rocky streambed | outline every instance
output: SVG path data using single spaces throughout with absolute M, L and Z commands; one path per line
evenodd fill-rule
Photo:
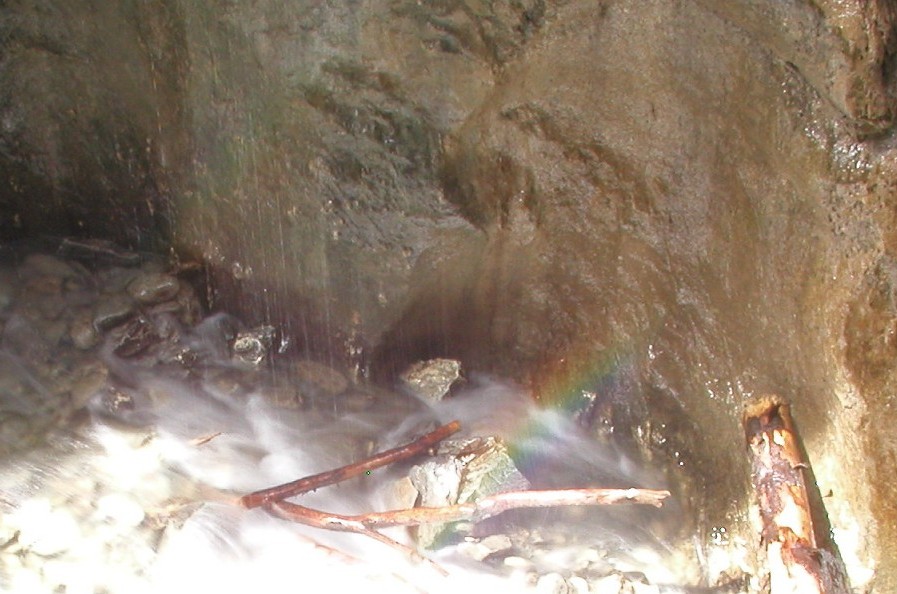
M 439 422 L 460 418 L 463 429 L 457 440 L 444 443 L 436 456 L 382 470 L 305 496 L 301 504 L 336 513 L 358 513 L 423 505 L 445 505 L 508 489 L 583 487 L 669 487 L 662 468 L 587 428 L 562 411 L 539 409 L 522 388 L 487 378 L 465 377 L 456 360 L 421 361 L 404 372 L 394 390 L 368 385 L 361 377 L 323 362 L 279 356 L 282 338 L 272 326 L 248 328 L 226 313 L 205 314 L 190 278 L 198 271 L 160 259 L 121 251 L 109 244 L 63 241 L 50 253 L 8 249 L 0 273 L 0 589 L 7 592 L 112 593 L 169 592 L 320 591 L 457 592 L 462 589 L 554 593 L 755 592 L 760 587 L 745 543 L 731 542 L 717 529 L 710 544 L 693 537 L 687 502 L 673 499 L 661 511 L 639 507 L 583 508 L 510 512 L 479 524 L 391 529 L 390 536 L 420 549 L 442 566 L 445 574 L 361 535 L 326 533 L 234 505 L 240 494 L 339 466 L 405 442 Z M 470 440 L 479 440 L 479 453 L 468 457 Z

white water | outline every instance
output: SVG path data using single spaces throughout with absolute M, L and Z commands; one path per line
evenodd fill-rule
M 328 532 L 279 520 L 260 510 L 247 511 L 233 504 L 238 495 L 349 463 L 371 453 L 404 443 L 442 421 L 461 420 L 464 434 L 499 436 L 517 452 L 518 465 L 535 487 L 663 487 L 660 475 L 608 445 L 599 443 L 558 412 L 537 409 L 519 387 L 485 380 L 431 411 L 397 396 L 366 412 L 338 416 L 325 412 L 280 409 L 269 402 L 263 385 L 237 390 L 222 388 L 216 378 L 226 371 L 227 362 L 212 358 L 199 379 L 188 380 L 112 359 L 106 361 L 117 378 L 127 380 L 137 405 L 117 418 L 97 415 L 75 427 L 56 432 L 47 446 L 6 460 L 0 485 L 5 512 L 0 528 L 0 584 L 5 592 L 132 593 L 359 592 L 471 592 L 584 591 L 616 593 L 622 572 L 641 572 L 654 584 L 695 583 L 697 569 L 686 544 L 675 540 L 675 503 L 671 514 L 635 506 L 600 509 L 543 510 L 510 514 L 484 524 L 478 537 L 494 532 L 512 535 L 519 550 L 501 552 L 491 561 L 476 561 L 464 552 L 478 539 L 423 553 L 440 564 L 448 575 L 363 535 Z M 325 511 L 353 514 L 396 508 L 396 483 L 409 469 L 406 463 L 305 495 L 297 502 Z M 413 544 L 404 527 L 386 532 L 394 539 Z M 548 589 L 556 575 L 567 579 L 566 590 Z M 199 330 L 193 339 L 208 340 Z

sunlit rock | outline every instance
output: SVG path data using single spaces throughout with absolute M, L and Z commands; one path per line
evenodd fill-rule
M 399 375 L 402 386 L 412 394 L 430 403 L 438 402 L 448 395 L 453 385 L 461 379 L 461 363 L 456 360 L 438 358 L 414 363 Z

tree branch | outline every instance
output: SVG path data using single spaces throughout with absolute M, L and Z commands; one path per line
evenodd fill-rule
M 266 505 L 272 502 L 281 500 L 314 490 L 318 488 L 347 480 L 370 470 L 414 457 L 425 452 L 435 444 L 458 431 L 460 427 L 459 421 L 453 421 L 403 446 L 391 449 L 355 463 L 273 487 L 253 492 L 240 498 L 239 503 L 249 509 Z

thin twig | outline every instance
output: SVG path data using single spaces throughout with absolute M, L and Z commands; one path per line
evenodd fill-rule
M 435 508 L 428 507 L 396 510 L 351 516 L 324 512 L 286 501 L 285 499 L 357 476 L 364 472 L 419 455 L 460 429 L 460 422 L 453 421 L 403 446 L 391 449 L 350 465 L 249 494 L 239 499 L 239 503 L 246 508 L 262 507 L 278 517 L 322 529 L 363 534 L 399 550 L 417 560 L 425 562 L 442 574 L 447 575 L 443 568 L 413 549 L 375 530 L 395 526 L 407 526 L 463 520 L 480 521 L 512 509 L 629 503 L 651 504 L 658 507 L 671 494 L 667 491 L 642 489 L 577 489 L 505 492 L 484 497 L 476 501 Z
M 332 531 L 351 532 L 365 535 L 409 555 L 415 561 L 424 562 L 443 575 L 448 575 L 448 572 L 437 563 L 420 554 L 416 550 L 366 526 L 364 522 L 357 519 L 366 516 L 346 516 L 338 514 L 332 514 L 284 501 L 267 504 L 264 508 L 278 517 L 313 527 Z
M 406 445 L 391 449 L 355 463 L 284 484 L 254 492 L 240 498 L 240 504 L 247 508 L 255 508 L 311 491 L 324 486 L 344 481 L 368 471 L 422 454 L 435 444 L 458 431 L 460 427 L 459 421 L 453 421 L 430 432 Z
M 204 445 L 209 442 L 223 434 L 219 431 L 194 438 L 189 441 L 189 444 L 196 447 Z
M 272 503 L 268 508 L 281 517 L 321 528 L 338 531 L 362 532 L 376 528 L 407 526 L 463 520 L 478 522 L 512 509 L 631 503 L 649 504 L 660 508 L 664 499 L 670 496 L 670 491 L 642 489 L 596 489 L 540 490 L 506 492 L 483 497 L 473 502 L 439 507 L 424 507 L 378 512 L 352 516 L 322 512 L 284 501 Z

